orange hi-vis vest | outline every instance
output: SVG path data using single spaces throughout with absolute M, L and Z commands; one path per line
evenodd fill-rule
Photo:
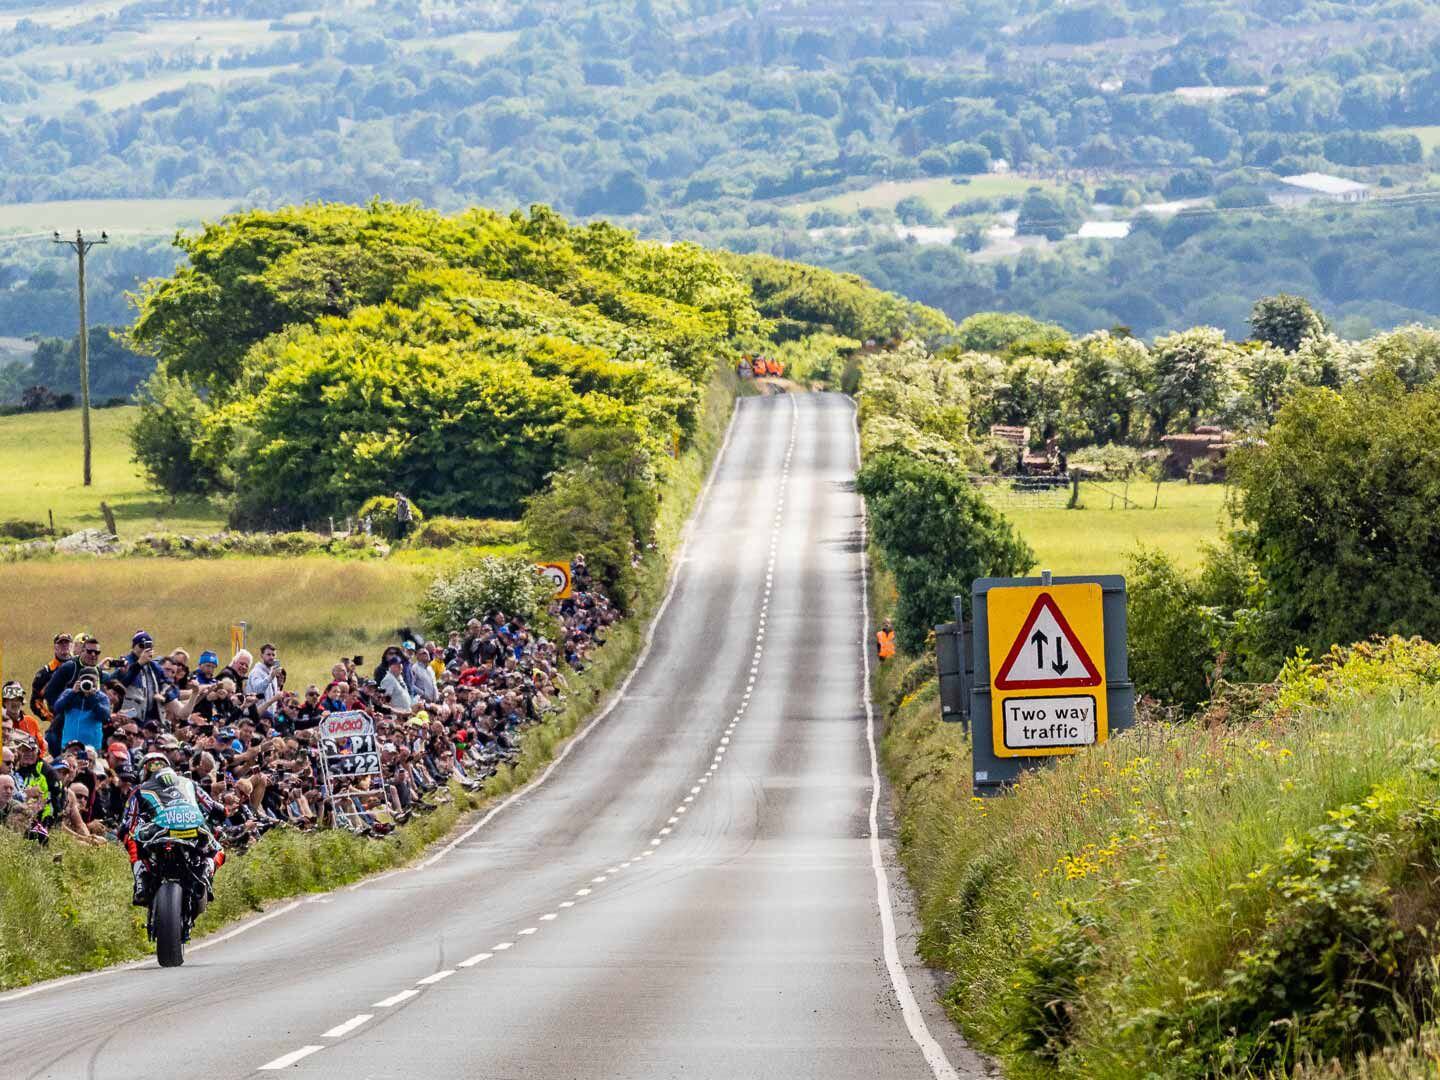
M 895 632 L 891 630 L 882 630 L 877 631 L 876 636 L 879 656 L 881 660 L 889 659 L 895 655 Z

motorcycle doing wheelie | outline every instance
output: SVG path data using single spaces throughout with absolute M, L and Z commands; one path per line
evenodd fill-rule
M 136 902 L 148 907 L 147 932 L 156 945 L 158 960 L 161 967 L 180 966 L 184 961 L 184 945 L 195 922 L 208 904 L 214 870 L 223 859 L 207 821 L 219 808 L 187 779 L 178 776 L 167 764 L 154 761 L 150 778 L 133 793 L 124 830 L 136 867 Z

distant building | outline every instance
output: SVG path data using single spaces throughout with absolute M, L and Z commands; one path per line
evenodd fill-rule
M 994 174 L 1008 174 L 1011 170 L 1011 166 L 1007 160 L 1003 158 L 997 158 L 992 160 L 990 167 L 990 172 Z
M 1198 86 L 1176 87 L 1173 92 L 1180 99 L 1188 102 L 1209 103 L 1236 96 L 1265 97 L 1268 92 L 1268 87 L 1264 85 L 1226 86 L 1210 86 Z
M 1077 234 L 1080 239 L 1123 239 L 1128 236 L 1131 230 L 1131 223 L 1127 221 L 1089 221 L 1082 224 Z
M 1169 477 L 1201 481 L 1212 480 L 1223 481 L 1225 477 L 1225 458 L 1232 445 L 1235 433 L 1215 426 L 1198 426 L 1193 433 L 1163 436 L 1161 441 L 1167 452 L 1163 467 Z M 1198 468 L 1203 461 L 1208 467 Z
M 1359 202 L 1369 198 L 1370 185 L 1322 173 L 1307 173 L 1282 178 L 1270 194 L 1273 202 L 1280 205 L 1303 205 L 1319 200 L 1348 203 Z

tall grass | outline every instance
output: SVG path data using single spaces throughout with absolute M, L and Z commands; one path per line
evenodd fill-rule
M 449 549 L 421 559 L 341 561 L 323 555 L 295 558 L 239 557 L 219 560 L 70 558 L 35 561 L 0 569 L 6 580 L 0 607 L 0 639 L 5 676 L 18 678 L 28 686 L 30 676 L 50 655 L 50 642 L 57 631 L 94 633 L 100 639 L 105 655 L 123 655 L 137 628 L 154 634 L 158 650 L 186 647 L 194 664 L 201 649 L 213 649 L 228 661 L 229 625 L 242 619 L 249 624 L 249 642 L 275 641 L 293 685 L 323 678 L 340 654 L 378 658 L 384 644 L 393 643 L 395 629 L 414 620 L 418 595 L 440 567 L 460 557 Z
M 1440 666 L 1432 646 L 1395 646 L 1377 660 L 1360 654 L 1314 695 L 1292 693 L 1287 707 L 1244 724 L 1147 726 L 1029 776 L 1010 796 L 982 801 L 970 798 L 970 752 L 960 727 L 941 724 L 934 680 L 894 701 L 900 670 L 884 672 L 878 692 L 894 706 L 883 750 L 900 807 L 900 850 L 921 902 L 923 956 L 956 976 L 948 1006 L 977 1044 L 1002 1056 L 1013 1075 L 1133 1077 L 1270 1074 L 1331 1053 L 1339 1059 L 1314 1075 L 1350 1067 L 1346 1055 L 1415 1031 L 1430 1009 L 1429 949 L 1407 954 L 1391 937 L 1421 942 L 1440 918 L 1434 884 L 1440 871 L 1426 822 L 1440 799 Z M 1382 1004 L 1368 1003 L 1361 975 L 1334 976 L 1322 957 L 1374 957 Z M 1336 980 L 1348 1013 L 1306 1005 Z M 1206 1030 L 1204 1016 L 1236 1030 Z M 1288 1024 L 1288 1047 L 1272 1024 Z
M 384 840 L 364 839 L 333 831 L 305 835 L 289 831 L 268 834 L 250 851 L 227 862 L 217 880 L 216 899 L 196 929 L 207 933 L 272 901 L 306 891 L 324 891 L 408 861 L 455 827 L 466 813 L 524 784 L 548 763 L 565 741 L 596 709 L 634 663 L 667 584 L 671 560 L 704 479 L 722 442 L 738 385 L 732 373 L 722 372 L 710 384 L 700 427 L 693 445 L 672 464 L 657 525 L 659 557 L 646 560 L 634 614 L 613 627 L 589 669 L 574 679 L 565 707 L 525 733 L 520 759 L 487 781 L 479 797 L 453 787 L 454 802 L 406 824 Z M 13 834 L 0 829 L 0 990 L 148 954 L 142 914 L 129 906 L 130 874 L 124 854 L 117 847 L 86 848 L 57 835 L 48 849 L 39 849 Z M 352 579 L 346 575 L 376 569 L 415 573 L 401 564 L 368 562 L 333 564 L 319 559 L 316 603 Z M 397 590 L 394 602 L 412 610 L 418 591 L 413 587 Z M 394 613 L 376 591 L 371 616 L 383 620 Z M 202 572 L 246 562 L 179 563 Z

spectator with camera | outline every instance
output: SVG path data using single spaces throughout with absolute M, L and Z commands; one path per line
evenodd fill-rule
M 110 698 L 100 690 L 100 675 L 98 669 L 88 666 L 80 668 L 73 686 L 61 692 L 55 702 L 51 730 L 58 732 L 57 738 L 62 746 L 77 743 L 86 747 L 97 748 L 104 745 L 104 731 L 112 716 Z
M 124 688 L 121 713 L 138 722 L 154 721 L 159 723 L 165 718 L 165 706 L 178 698 L 178 693 L 155 657 L 154 641 L 146 631 L 137 631 L 132 640 L 130 653 L 117 662 L 112 678 Z

